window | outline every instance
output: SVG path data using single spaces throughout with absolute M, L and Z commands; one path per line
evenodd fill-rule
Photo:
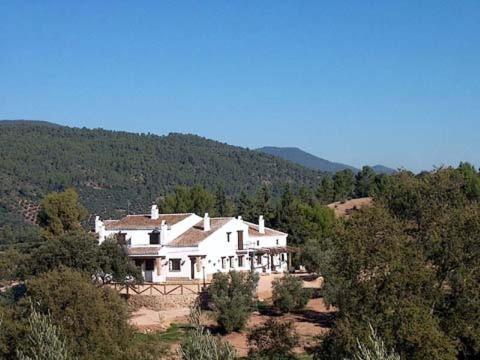
M 279 245 L 279 241 L 280 240 L 276 239 L 276 245 Z
M 238 239 L 238 250 L 243 250 L 243 230 L 239 230 L 237 231 Z
M 143 260 L 137 259 L 135 259 L 135 263 L 136 267 L 141 268 L 143 264 Z
M 282 253 L 281 256 L 281 260 L 282 262 L 285 261 L 285 254 Z
M 227 242 L 230 242 L 230 238 L 231 232 L 227 232 L 226 235 L 227 233 Z
M 259 266 L 262 262 L 262 255 L 258 255 L 257 254 L 256 259 L 257 264 L 259 264 Z
M 260 241 L 258 239 L 256 242 L 257 247 L 258 246 L 260 245 Z
M 150 244 L 155 245 L 161 244 L 160 243 L 160 232 L 157 230 L 155 230 L 149 234 L 150 238 Z
M 170 259 L 169 262 L 169 271 L 174 272 L 180 272 L 181 270 L 181 259 Z
M 222 269 L 226 269 L 226 257 L 222 257 L 221 260 L 221 265 Z
M 242 260 L 244 260 L 244 256 L 238 256 L 238 265 L 239 267 L 243 267 L 244 265 L 243 266 L 244 261 Z
M 235 257 L 231 256 L 229 258 L 229 266 L 230 268 L 234 268 L 234 258 Z
M 115 235 L 116 240 L 119 245 L 126 245 L 126 233 L 122 233 L 120 232 Z

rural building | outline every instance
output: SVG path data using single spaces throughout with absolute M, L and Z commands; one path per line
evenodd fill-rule
M 109 238 L 114 238 L 120 243 L 126 246 L 129 255 L 142 270 L 146 282 L 161 282 L 173 280 L 208 280 L 215 272 L 227 272 L 231 270 L 253 270 L 264 273 L 279 272 L 285 271 L 289 268 L 290 253 L 294 250 L 287 246 L 287 234 L 282 232 L 265 227 L 263 216 L 259 216 L 258 224 L 247 222 L 240 217 L 210 217 L 206 213 L 203 218 L 193 213 L 173 214 L 159 214 L 157 206 L 153 204 L 150 215 L 130 215 L 118 220 L 100 220 L 98 215 L 95 220 L 95 229 L 100 243 Z

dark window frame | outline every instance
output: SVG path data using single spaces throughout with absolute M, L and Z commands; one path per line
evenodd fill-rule
M 169 259 L 169 271 L 172 272 L 181 272 L 181 263 L 182 259 L 178 258 L 171 258 L 173 259 Z M 174 266 L 174 264 L 178 264 L 178 268 L 177 270 Z
M 152 245 L 160 245 L 160 232 L 157 230 L 155 230 L 150 233 L 149 234 L 149 244 Z

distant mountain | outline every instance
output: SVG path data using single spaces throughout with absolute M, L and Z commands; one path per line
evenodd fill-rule
M 282 158 L 289 161 L 302 165 L 308 168 L 325 172 L 334 173 L 345 169 L 349 169 L 356 173 L 356 172 L 360 171 L 354 167 L 345 164 L 333 162 L 316 156 L 295 147 L 273 147 L 270 146 L 257 149 L 257 151 L 265 153 Z
M 373 170 L 378 174 L 382 174 L 391 175 L 397 172 L 397 170 L 381 165 L 374 165 L 373 167 L 372 165 Z
M 349 169 L 356 173 L 360 170 L 349 165 L 333 162 L 316 156 L 295 147 L 274 147 L 268 146 L 257 149 L 257 151 L 269 154 L 304 166 L 311 169 L 330 173 L 334 173 L 345 169 Z M 397 171 L 382 165 L 371 166 L 375 172 L 379 174 L 392 174 Z
M 0 229 L 14 215 L 21 212 L 32 213 L 45 194 L 73 186 L 78 190 L 82 202 L 92 213 L 112 217 L 122 216 L 127 210 L 133 213 L 144 212 L 157 198 L 170 192 L 178 185 L 200 185 L 213 192 L 221 185 L 230 197 L 238 196 L 242 190 L 253 195 L 262 184 L 268 184 L 274 194 L 279 194 L 287 183 L 295 187 L 303 185 L 314 188 L 319 185 L 324 174 L 273 156 L 207 139 L 200 136 L 176 133 L 163 136 L 97 129 L 73 128 L 41 121 L 9 120 L 0 122 Z

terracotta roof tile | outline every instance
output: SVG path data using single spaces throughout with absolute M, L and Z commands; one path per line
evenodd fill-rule
M 287 234 L 277 230 L 272 229 L 265 227 L 265 232 L 266 233 L 262 234 L 258 231 L 258 224 L 254 224 L 246 221 L 243 222 L 248 225 L 249 229 L 248 227 L 249 236 L 253 237 L 272 236 L 280 236 L 287 235 Z
M 203 220 L 199 221 L 198 223 L 178 237 L 171 242 L 167 244 L 167 246 L 178 247 L 183 247 L 198 246 L 198 244 L 224 225 L 234 218 L 211 218 L 210 223 L 211 221 L 210 227 L 212 228 L 208 231 L 203 231 Z
M 183 214 L 161 214 L 158 219 L 153 220 L 149 215 L 129 215 L 119 220 L 105 220 L 104 222 L 106 230 L 134 230 L 145 229 L 149 230 L 151 229 L 160 228 L 162 222 L 164 219 L 167 225 L 173 225 L 188 217 L 193 214 L 188 213 Z

